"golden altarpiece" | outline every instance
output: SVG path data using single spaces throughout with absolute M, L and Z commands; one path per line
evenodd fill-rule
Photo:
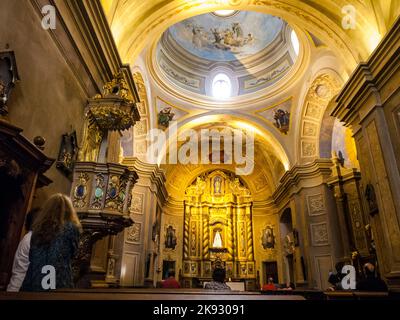
M 239 178 L 232 174 L 218 170 L 199 176 L 187 189 L 185 195 L 184 210 L 183 255 L 183 278 L 185 287 L 190 287 L 194 279 L 205 280 L 211 278 L 213 269 L 219 264 L 226 269 L 228 279 L 245 279 L 252 280 L 256 277 L 254 256 L 252 216 L 252 200 L 250 192 L 243 184 Z

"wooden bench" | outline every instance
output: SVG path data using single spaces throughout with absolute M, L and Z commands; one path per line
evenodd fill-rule
M 48 292 L 28 292 L 12 293 L 0 292 L 0 300 L 212 300 L 216 301 L 239 300 L 299 300 L 305 300 L 305 298 L 299 295 L 265 295 L 258 292 L 215 291 L 202 289 L 178 289 L 174 290 L 170 289 L 89 289 L 85 290 L 67 290 Z

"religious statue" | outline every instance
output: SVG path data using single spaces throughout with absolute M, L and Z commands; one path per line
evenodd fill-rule
M 158 124 L 163 127 L 166 128 L 169 126 L 170 121 L 172 121 L 175 115 L 172 111 L 172 108 L 170 107 L 166 107 L 159 112 L 158 117 Z
M 214 193 L 216 194 L 220 194 L 221 192 L 221 179 L 222 181 L 221 177 L 218 176 L 214 178 Z
M 104 133 L 101 131 L 95 123 L 90 123 L 89 120 L 86 120 L 87 124 L 85 124 L 83 140 L 82 144 L 83 144 L 79 154 L 79 160 L 82 161 L 95 162 L 98 160 L 98 156 L 100 151 L 101 141 L 102 143 Z
M 275 238 L 273 232 L 273 228 L 270 226 L 269 226 L 264 229 L 262 237 L 262 245 L 264 249 L 273 249 L 275 245 Z
M 291 234 L 287 234 L 284 239 L 284 249 L 286 254 L 289 255 L 294 253 L 295 249 L 295 244 L 293 239 L 292 238 Z
M 280 109 L 279 109 L 275 111 L 274 117 L 275 121 L 275 125 L 282 133 L 287 134 L 287 133 L 289 130 L 290 118 L 290 114 L 288 111 Z
M 167 227 L 165 241 L 165 248 L 170 249 L 175 249 L 177 242 L 177 238 L 175 234 L 175 229 L 171 225 Z
M 214 240 L 213 243 L 213 248 L 221 248 L 223 247 L 222 243 L 222 239 L 220 233 L 220 232 L 218 229 L 215 234 Z

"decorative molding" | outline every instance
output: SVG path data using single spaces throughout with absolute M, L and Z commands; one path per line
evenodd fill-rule
M 305 186 L 309 187 L 318 186 L 326 182 L 331 175 L 332 171 L 332 161 L 329 159 L 316 159 L 313 161 L 308 163 L 295 165 L 288 171 L 287 170 L 280 180 L 280 183 L 272 196 L 272 197 L 277 204 L 283 203 L 285 199 L 289 199 L 291 195 L 300 191 Z
M 373 108 L 381 106 L 395 90 L 387 90 L 384 97 L 380 95 L 384 92 L 377 87 L 377 82 L 383 83 L 397 72 L 400 66 L 400 55 L 398 54 L 400 47 L 400 19 L 397 19 L 391 28 L 365 63 L 360 63 L 354 71 L 338 95 L 336 102 L 336 106 L 330 115 L 337 118 L 348 126 L 357 126 L 363 119 L 369 115 Z M 364 112 L 359 111 L 364 108 Z
M 142 227 L 142 223 L 140 222 L 135 222 L 132 226 L 127 229 L 127 233 L 126 240 L 127 243 L 139 244 L 141 243 Z
M 314 223 L 310 224 L 311 235 L 312 245 L 315 246 L 325 246 L 329 245 L 329 241 L 328 226 L 326 222 L 321 222 L 323 223 Z
M 308 212 L 310 216 L 318 216 L 324 214 L 325 214 L 325 200 L 323 194 L 317 194 L 315 195 L 309 195 L 307 196 L 307 200 Z
M 143 214 L 144 200 L 144 196 L 146 196 L 142 193 L 132 192 L 132 198 L 131 202 L 130 213 L 135 214 Z

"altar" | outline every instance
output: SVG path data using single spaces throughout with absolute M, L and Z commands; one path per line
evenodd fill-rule
M 192 287 L 195 279 L 206 279 L 211 280 L 214 268 L 225 268 L 227 278 L 245 280 L 251 280 L 255 282 L 256 275 L 255 268 L 253 240 L 252 211 L 252 198 L 249 190 L 240 178 L 231 173 L 220 170 L 215 170 L 201 175 L 187 188 L 184 206 L 183 253 L 183 285 L 187 288 Z M 245 283 L 233 282 L 231 284 L 234 290 L 244 291 L 246 287 Z

